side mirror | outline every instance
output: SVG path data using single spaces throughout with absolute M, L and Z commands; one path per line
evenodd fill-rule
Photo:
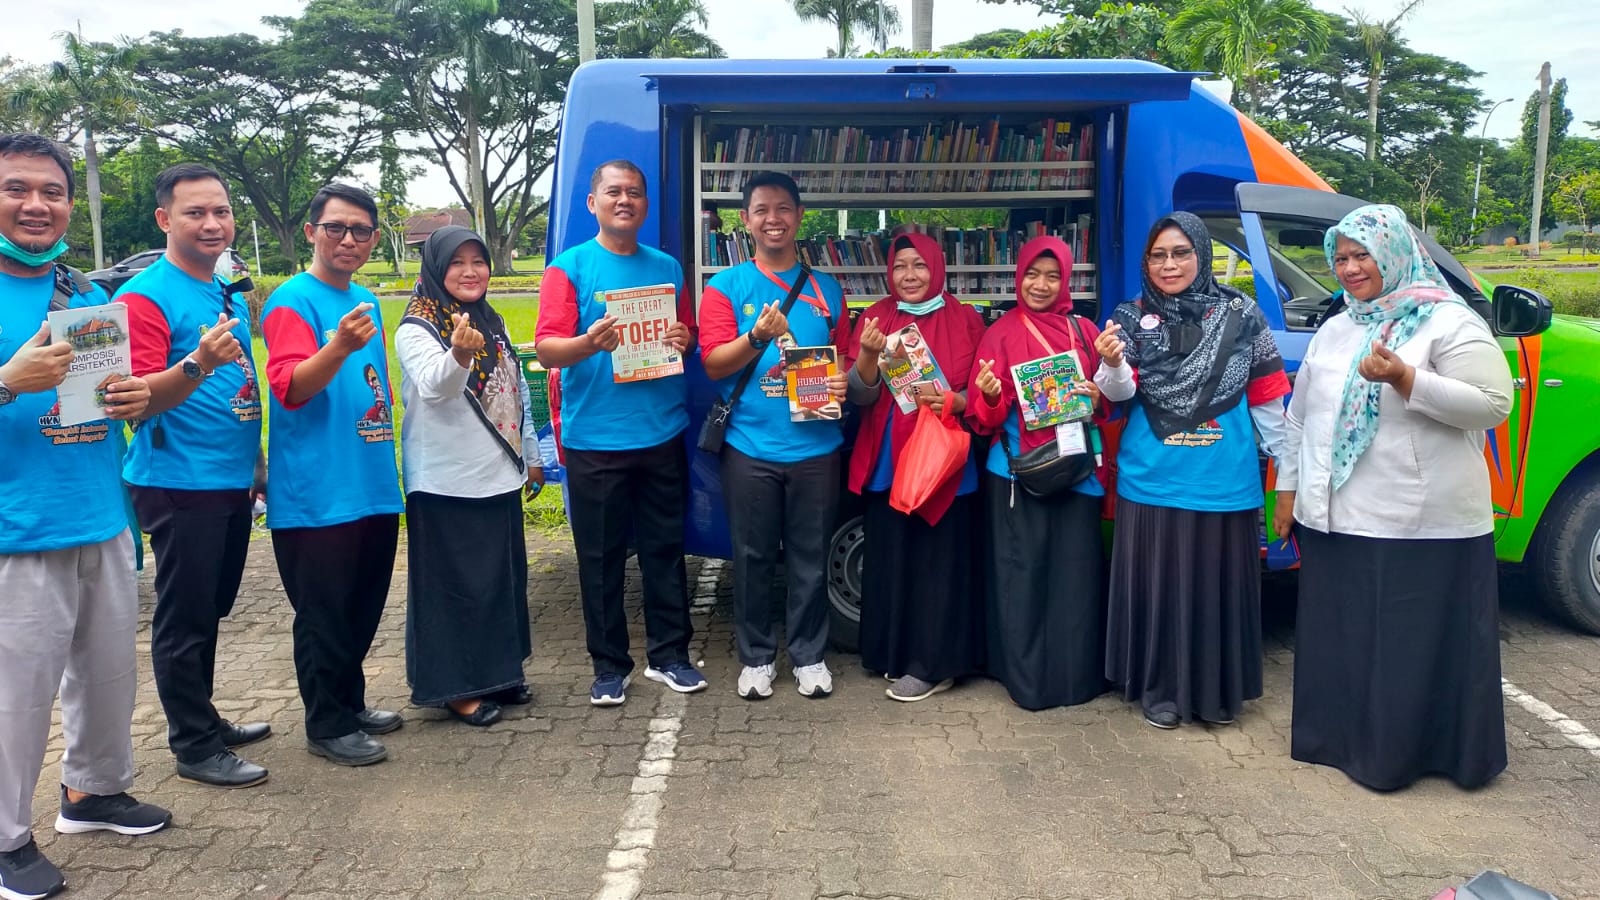
M 1548 328 L 1552 321 L 1553 306 L 1549 300 L 1539 293 L 1529 289 L 1507 285 L 1501 285 L 1494 288 L 1492 301 L 1494 330 L 1497 335 L 1511 337 L 1525 337 L 1539 334 Z

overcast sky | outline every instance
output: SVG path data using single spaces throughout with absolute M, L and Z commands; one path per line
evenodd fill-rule
M 1600 0 L 1545 0 L 1514 15 L 1506 0 L 1424 0 L 1423 6 L 1400 26 L 1412 48 L 1458 60 L 1484 73 L 1475 83 L 1489 100 L 1515 98 L 1492 116 L 1487 134 L 1504 139 L 1516 135 L 1522 103 L 1534 89 L 1541 62 L 1550 61 L 1554 77 L 1569 79 L 1567 102 L 1577 119 L 1571 133 L 1600 136 L 1582 122 L 1600 119 Z M 51 35 L 82 22 L 85 36 L 98 41 L 180 27 L 191 36 L 263 30 L 261 16 L 297 14 L 303 7 L 301 0 L 248 0 L 231 8 L 250 8 L 248 15 L 211 0 L 61 0 L 31 9 L 26 21 L 11 16 L 0 31 L 0 54 L 32 62 L 50 61 L 59 49 Z M 776 58 L 821 57 L 836 40 L 830 27 L 799 23 L 788 0 L 704 0 L 711 20 L 710 33 L 731 56 Z M 982 32 L 1005 27 L 1027 29 L 1042 24 L 1034 5 L 995 5 L 979 0 L 935 0 L 934 46 L 952 43 Z M 1402 4 L 1402 0 L 1312 0 L 1328 13 L 1357 8 L 1380 20 Z M 455 199 L 442 178 L 434 176 L 413 188 L 414 202 L 440 205 Z M 907 27 L 891 43 L 909 47 L 910 0 L 894 0 Z

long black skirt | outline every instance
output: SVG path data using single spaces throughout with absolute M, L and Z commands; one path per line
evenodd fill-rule
M 406 636 L 407 677 L 415 706 L 438 706 L 450 701 L 480 696 L 524 683 L 522 662 L 531 656 L 531 635 L 527 596 L 527 564 L 519 490 L 487 498 L 460 498 L 417 492 L 407 495 L 408 573 Z
M 1104 692 L 1103 659 L 1105 611 L 1100 497 L 1069 491 L 1047 498 L 1034 497 L 1002 477 L 986 473 L 989 539 L 986 616 L 989 673 L 1004 685 L 1015 704 L 1031 710 L 1085 703 Z
M 1148 505 L 1118 498 L 1106 642 L 1106 677 L 1119 687 L 1126 699 L 1139 701 L 1147 713 L 1173 712 L 1183 721 L 1230 722 L 1242 709 L 1244 702 L 1262 694 L 1262 640 L 1261 633 L 1258 510 L 1218 513 Z
M 958 496 L 936 525 L 930 525 L 919 516 L 903 514 L 889 506 L 889 492 L 865 494 L 863 575 L 860 647 L 863 667 L 895 677 L 909 675 L 931 682 L 982 672 L 984 658 L 983 597 L 978 580 L 978 551 L 974 541 L 974 521 L 980 509 L 975 495 Z
M 1378 790 L 1400 789 L 1427 775 L 1442 775 L 1469 789 L 1484 785 L 1507 767 L 1499 649 L 1497 575 L 1492 534 L 1466 539 L 1414 540 L 1380 539 L 1299 528 L 1295 530 L 1302 555 L 1296 633 L 1291 755 L 1296 760 L 1335 767 L 1363 785 Z

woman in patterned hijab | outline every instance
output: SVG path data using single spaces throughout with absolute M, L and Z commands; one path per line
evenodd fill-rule
M 1377 790 L 1400 789 L 1429 774 L 1445 775 L 1468 789 L 1485 784 L 1506 767 L 1497 624 L 1498 602 L 1490 479 L 1483 455 L 1485 431 L 1504 422 L 1511 405 L 1510 373 L 1503 354 L 1486 324 L 1446 283 L 1397 207 L 1366 205 L 1351 212 L 1327 233 L 1325 251 L 1347 297 L 1347 313 L 1331 317 L 1314 335 L 1298 371 L 1278 477 L 1274 530 L 1282 536 L 1292 530 L 1301 555 L 1291 753 L 1298 760 L 1338 768 L 1359 783 Z

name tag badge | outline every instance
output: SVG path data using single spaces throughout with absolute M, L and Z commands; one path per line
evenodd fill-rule
M 1086 433 L 1082 422 L 1071 422 L 1057 425 L 1055 431 L 1058 453 L 1062 456 L 1068 456 L 1086 453 L 1088 449 Z

